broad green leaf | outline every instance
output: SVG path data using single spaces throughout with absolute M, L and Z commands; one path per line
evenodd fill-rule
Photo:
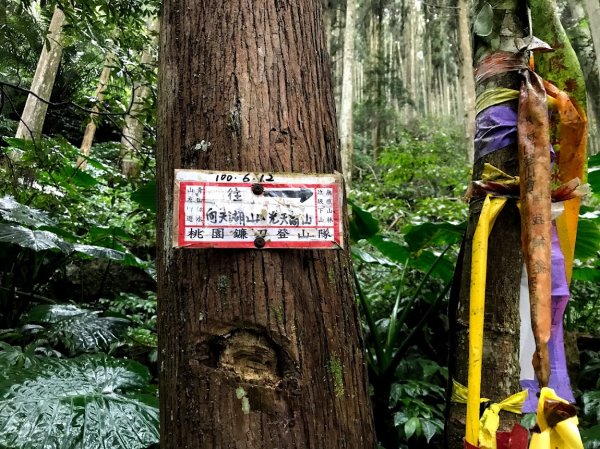
M 421 426 L 419 418 L 415 417 L 411 417 L 404 425 L 404 431 L 407 439 L 409 439 L 416 433 L 418 434 Z
M 139 363 L 111 358 L 104 355 L 78 357 L 74 359 L 47 359 L 25 370 L 10 370 L 0 382 L 0 446 L 15 449 L 144 449 L 158 441 L 158 411 L 156 397 L 138 393 L 147 388 L 151 377 L 147 369 Z
M 147 184 L 133 192 L 131 195 L 131 199 L 137 203 L 143 208 L 156 213 L 157 196 L 156 191 L 156 181 L 151 181 L 147 183 Z
M 98 241 L 102 241 L 108 239 L 112 239 L 131 240 L 132 236 L 128 233 L 122 227 L 108 226 L 94 226 L 89 229 L 88 234 L 88 239 L 98 245 Z
M 588 176 L 587 180 L 592 190 L 592 193 L 596 195 L 596 196 L 600 195 L 600 167 L 595 167 L 592 171 L 591 168 L 588 172 Z
M 29 139 L 25 139 L 10 137 L 3 137 L 4 141 L 8 143 L 12 147 L 21 150 L 25 152 L 35 149 L 35 146 L 33 141 Z
M 394 262 L 402 264 L 406 263 L 407 259 L 410 255 L 410 252 L 408 248 L 395 242 L 385 238 L 378 234 L 369 239 L 369 243 L 370 243 L 376 248 L 386 257 Z
M 438 255 L 430 251 L 422 251 L 417 253 L 411 258 L 410 265 L 422 271 L 427 272 L 434 263 L 441 257 L 435 268 L 431 272 L 431 277 L 440 279 L 445 282 L 448 282 L 453 277 L 454 271 L 454 264 L 448 257 Z
M 351 247 L 352 255 L 357 259 L 365 263 L 372 263 L 381 265 L 386 266 L 397 267 L 398 265 L 387 258 L 373 255 L 355 245 Z
M 489 36 L 492 32 L 493 28 L 493 22 L 494 16 L 493 9 L 490 3 L 485 2 L 482 7 L 477 14 L 474 21 L 473 30 L 476 35 L 483 37 Z
M 0 199 L 0 214 L 4 220 L 17 223 L 21 225 L 39 227 L 43 225 L 50 225 L 54 223 L 45 212 L 30 207 L 17 202 L 12 196 L 6 196 Z
M 355 203 L 349 200 L 348 202 L 352 209 L 352 215 L 349 222 L 351 239 L 356 242 L 362 239 L 369 239 L 379 233 L 380 228 L 378 222 L 371 213 L 363 209 Z
M 78 168 L 75 168 L 71 166 L 64 166 L 61 171 L 61 175 L 64 183 L 77 185 L 81 187 L 92 187 L 98 184 L 98 180 L 91 175 L 89 173 Z
M 434 423 L 426 419 L 422 419 L 424 420 L 421 420 L 421 424 L 424 436 L 425 436 L 427 443 L 429 443 L 431 439 L 435 435 L 438 430 Z
M 68 241 L 75 241 L 79 238 L 71 232 L 61 227 L 57 226 L 53 226 L 43 225 L 37 229 L 50 232 Z
M 27 368 L 33 365 L 37 360 L 32 351 L 27 351 L 23 352 L 21 348 L 17 346 L 12 346 L 4 342 L 0 342 L 0 367 L 2 367 L 2 371 L 14 366 L 20 368 Z
M 126 258 L 126 253 L 110 248 L 100 246 L 81 244 L 74 244 L 73 249 L 74 251 L 84 255 L 89 256 L 93 258 L 97 258 L 108 259 L 118 261 L 124 261 Z
M 580 268 L 574 267 L 572 277 L 574 280 L 595 282 L 600 283 L 600 267 L 582 267 Z
M 404 238 L 412 252 L 417 251 L 433 245 L 445 245 L 457 243 L 461 241 L 463 237 L 465 229 L 465 223 L 453 224 L 445 222 L 437 223 L 426 222 L 418 225 L 409 225 L 404 230 Z
M 29 323 L 55 323 L 63 319 L 68 318 L 87 313 L 92 313 L 90 310 L 81 308 L 72 304 L 43 304 L 31 308 L 22 321 Z
M 583 261 L 591 258 L 598 257 L 598 251 L 600 251 L 600 227 L 597 220 L 583 219 L 579 219 L 575 249 L 575 258 Z
M 580 429 L 580 433 L 583 442 L 586 448 L 598 447 L 597 446 L 600 439 L 600 424 L 597 424 L 589 428 L 584 428 Z M 596 443 L 596 446 L 592 446 L 592 443 Z
M 0 242 L 14 244 L 37 251 L 56 250 L 67 252 L 71 249 L 71 245 L 55 234 L 47 231 L 33 230 L 17 225 L 0 223 Z
M 408 417 L 405 412 L 401 411 L 394 414 L 394 426 L 397 427 L 407 422 L 409 418 Z
M 102 351 L 106 351 L 110 349 L 111 344 L 118 342 L 129 324 L 129 320 L 113 317 L 101 317 L 95 312 L 79 308 L 73 305 L 63 304 L 55 305 L 42 305 L 34 307 L 27 316 L 27 322 L 48 325 L 40 337 L 47 340 L 54 345 L 63 345 L 72 355 L 77 354 Z

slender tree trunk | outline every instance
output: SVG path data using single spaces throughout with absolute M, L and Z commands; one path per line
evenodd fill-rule
M 568 2 L 562 16 L 566 31 L 572 46 L 576 53 L 584 75 L 587 94 L 588 106 L 588 126 L 589 133 L 588 144 L 588 149 L 592 152 L 595 145 L 598 144 L 596 136 L 597 130 L 597 124 L 600 120 L 600 71 L 599 59 L 595 53 L 593 41 L 590 28 L 590 23 L 586 16 L 586 12 L 582 0 Z
M 589 28 L 592 36 L 597 73 L 600 73 L 600 0 L 583 0 L 589 23 Z M 590 100 L 590 105 L 593 112 L 593 119 L 590 124 L 591 137 L 589 141 L 589 154 L 597 154 L 600 150 L 600 106 L 597 105 L 597 100 L 599 96 L 598 90 L 588 89 Z
M 481 397 L 489 398 L 494 402 L 498 402 L 520 390 L 519 381 L 520 374 L 519 361 L 519 289 L 523 260 L 520 245 L 520 219 L 516 204 L 508 203 L 498 217 L 489 238 L 487 277 L 485 293 L 485 319 L 483 351 L 483 373 L 481 384 Z M 450 375 L 463 385 L 467 385 L 469 305 L 472 241 L 472 237 L 481 211 L 482 201 L 472 201 L 465 244 L 465 254 L 460 285 L 458 311 L 451 309 L 450 313 L 456 313 L 455 333 L 450 354 Z M 515 38 L 525 36 L 527 18 L 516 0 L 504 11 L 494 9 L 494 25 L 491 35 L 475 40 L 476 63 L 492 52 L 500 50 L 516 53 Z M 473 180 L 480 179 L 484 163 L 488 163 L 513 176 L 519 175 L 517 143 L 484 156 L 474 163 Z M 465 434 L 465 407 L 460 404 L 451 403 L 446 430 L 448 447 L 452 449 L 464 449 L 463 438 Z M 517 72 L 509 72 L 491 78 L 477 87 L 477 94 L 489 87 L 505 87 L 518 90 L 521 82 Z M 510 430 L 517 419 L 515 414 L 501 412 L 500 431 Z M 505 24 L 512 24 L 510 36 L 502 25 L 504 19 Z M 484 1 L 478 0 L 478 11 Z
M 385 103 L 383 87 L 384 81 L 384 75 L 382 65 L 385 61 L 384 54 L 384 9 L 383 0 L 377 0 L 374 27 L 374 60 L 375 66 L 374 70 L 376 74 L 375 79 L 375 91 L 376 119 L 372 131 L 373 159 L 377 161 L 380 151 L 382 134 L 383 120 L 383 110 Z
M 591 32 L 593 41 L 594 48 L 594 52 L 596 57 L 596 63 L 598 72 L 600 72 L 600 0 L 584 0 L 585 7 L 587 14 L 589 22 L 589 28 Z
M 173 185 L 175 168 L 185 168 L 263 172 L 328 173 L 341 169 L 331 81 L 318 0 L 290 2 L 248 1 L 166 0 L 163 5 L 160 52 L 158 122 L 158 286 L 159 374 L 161 413 L 161 449 L 235 449 L 283 448 L 290 449 L 374 449 L 375 444 L 358 314 L 353 293 L 349 251 L 286 250 L 196 250 L 172 248 Z M 203 140 L 205 151 L 196 148 Z
M 458 0 L 458 32 L 461 62 L 461 73 L 462 89 L 464 101 L 465 133 L 465 139 L 467 147 L 467 161 L 473 164 L 474 154 L 473 142 L 475 130 L 475 83 L 473 75 L 473 64 L 471 40 L 471 36 L 469 23 L 470 0 Z
M 104 64 L 98 83 L 94 96 L 95 100 L 89 119 L 88 123 L 86 126 L 80 149 L 83 156 L 89 156 L 97 127 L 98 113 L 100 110 L 99 104 L 103 101 L 106 88 L 110 76 L 113 59 L 113 54 L 109 52 L 105 58 Z M 80 157 L 78 161 L 78 166 L 84 168 L 86 164 L 85 158 Z
M 135 155 L 140 153 L 143 144 L 144 124 L 140 116 L 141 116 L 146 100 L 150 94 L 150 87 L 144 80 L 134 82 L 131 101 L 132 106 L 129 112 L 126 116 L 121 139 L 121 168 L 124 175 L 129 177 L 136 176 L 139 171 L 139 160 Z M 146 48 L 142 53 L 140 64 L 143 67 L 148 66 L 155 63 L 153 56 L 153 52 L 151 48 Z M 158 33 L 160 22 L 158 17 L 149 23 L 149 29 L 151 33 Z M 150 45 L 154 46 L 157 44 L 158 35 L 157 34 Z
M 353 81 L 354 63 L 354 38 L 356 30 L 355 23 L 355 18 L 356 4 L 355 0 L 347 0 L 346 9 L 346 21 L 344 33 L 343 68 L 342 93 L 340 119 L 340 134 L 342 165 L 344 178 L 347 191 L 350 189 L 352 176 L 353 144 L 353 113 L 354 85 Z
M 33 139 L 38 139 L 41 135 L 46 113 L 56 76 L 62 56 L 62 29 L 65 22 L 65 14 L 57 7 L 55 7 L 44 46 L 38 62 L 37 68 L 35 73 L 27 100 L 16 134 L 16 138 Z

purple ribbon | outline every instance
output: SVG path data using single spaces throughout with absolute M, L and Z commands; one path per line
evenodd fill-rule
M 558 396 L 570 402 L 575 402 L 569 379 L 566 363 L 564 340 L 563 317 L 565 309 L 570 298 L 563 256 L 555 225 L 552 227 L 552 313 L 551 336 L 549 342 L 550 370 L 549 387 L 554 389 Z M 537 411 L 539 388 L 537 380 L 523 378 L 520 382 L 523 389 L 528 389 L 528 396 L 523 406 L 522 413 L 532 413 Z
M 517 111 L 518 105 L 515 100 L 486 108 L 476 116 L 476 128 L 474 144 L 476 161 L 482 157 L 492 152 L 508 146 L 517 144 Z
M 475 161 L 488 154 L 511 145 L 516 145 L 518 137 L 517 130 L 518 105 L 517 101 L 510 101 L 489 107 L 480 112 L 476 117 L 476 130 L 474 140 Z M 551 160 L 554 161 L 555 154 L 551 146 Z

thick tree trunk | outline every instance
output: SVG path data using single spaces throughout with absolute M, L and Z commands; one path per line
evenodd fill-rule
M 110 51 L 105 58 L 104 64 L 98 83 L 94 96 L 95 102 L 90 115 L 88 123 L 86 126 L 80 149 L 83 156 L 89 156 L 97 127 L 98 113 L 100 110 L 99 103 L 103 102 L 105 89 L 110 77 L 113 55 Z M 79 157 L 78 166 L 82 168 L 86 166 L 85 158 Z
M 489 238 L 487 277 L 485 293 L 485 313 L 483 359 L 483 372 L 480 396 L 488 398 L 497 403 L 520 390 L 519 381 L 520 374 L 519 359 L 519 289 L 523 260 L 520 245 L 520 219 L 518 210 L 514 203 L 508 203 L 498 217 Z M 465 243 L 465 254 L 462 272 L 458 309 L 456 313 L 455 334 L 450 359 L 450 375 L 463 385 L 467 385 L 469 343 L 469 302 L 471 267 L 472 239 L 482 205 L 482 201 L 472 201 Z M 511 7 L 509 2 L 505 2 L 507 10 L 495 9 L 493 30 L 490 36 L 475 40 L 476 63 L 494 51 L 517 52 L 514 38 L 526 36 L 526 16 L 519 8 L 519 0 L 514 0 Z M 517 176 L 519 172 L 517 145 L 515 144 L 481 157 L 474 165 L 473 180 L 480 179 L 484 163 L 489 163 L 510 175 Z M 448 447 L 452 449 L 464 449 L 463 438 L 465 434 L 465 407 L 460 404 L 451 403 L 446 430 Z M 477 86 L 477 94 L 490 87 L 505 87 L 518 90 L 521 82 L 517 72 L 508 72 L 491 78 Z M 517 415 L 501 412 L 500 431 L 510 430 L 517 419 Z M 512 34 L 508 36 L 502 23 L 512 25 Z M 481 8 L 482 1 L 478 1 L 477 11 Z
M 61 59 L 62 55 L 62 29 L 65 22 L 65 14 L 56 6 L 53 14 L 46 39 L 37 67 L 30 90 L 32 93 L 28 95 L 27 101 L 16 133 L 16 137 L 33 140 L 41 136 L 43 126 L 48 105 Z
M 121 168 L 124 175 L 129 177 L 136 176 L 139 170 L 139 160 L 135 155 L 140 153 L 143 144 L 144 124 L 140 116 L 142 113 L 146 100 L 150 94 L 150 86 L 144 81 L 135 81 L 133 87 L 131 103 L 131 108 L 125 119 L 122 131 L 121 144 Z M 147 48 L 142 53 L 140 64 L 143 67 L 148 66 L 155 63 L 153 56 L 153 52 L 151 48 Z M 156 17 L 149 25 L 149 29 L 151 33 L 158 33 L 160 22 Z M 155 46 L 158 36 L 152 40 L 152 46 Z
M 353 293 L 349 251 L 285 250 L 196 250 L 172 248 L 173 178 L 175 168 L 313 173 L 330 173 L 341 168 L 330 75 L 318 0 L 229 2 L 169 0 L 164 2 L 160 51 L 158 124 L 158 258 L 161 442 L 162 449 L 244 449 L 273 448 L 350 449 L 375 447 L 358 314 Z
M 340 119 L 340 133 L 342 166 L 346 189 L 350 189 L 352 176 L 353 136 L 353 97 L 354 47 L 356 2 L 355 0 L 347 0 L 346 9 L 346 21 L 344 35 L 343 68 L 342 91 Z
M 470 27 L 469 22 L 471 0 L 458 0 L 458 33 L 461 62 L 461 72 L 462 90 L 464 101 L 465 133 L 465 139 L 467 147 L 467 161 L 473 164 L 474 154 L 473 142 L 475 130 L 475 83 L 473 75 L 473 62 Z

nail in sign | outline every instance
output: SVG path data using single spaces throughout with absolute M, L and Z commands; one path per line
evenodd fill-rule
M 173 246 L 178 247 L 201 248 L 256 248 L 260 249 L 283 248 L 339 249 L 344 247 L 341 214 L 342 208 L 341 174 L 307 174 L 226 172 L 191 170 L 175 170 L 175 197 Z

